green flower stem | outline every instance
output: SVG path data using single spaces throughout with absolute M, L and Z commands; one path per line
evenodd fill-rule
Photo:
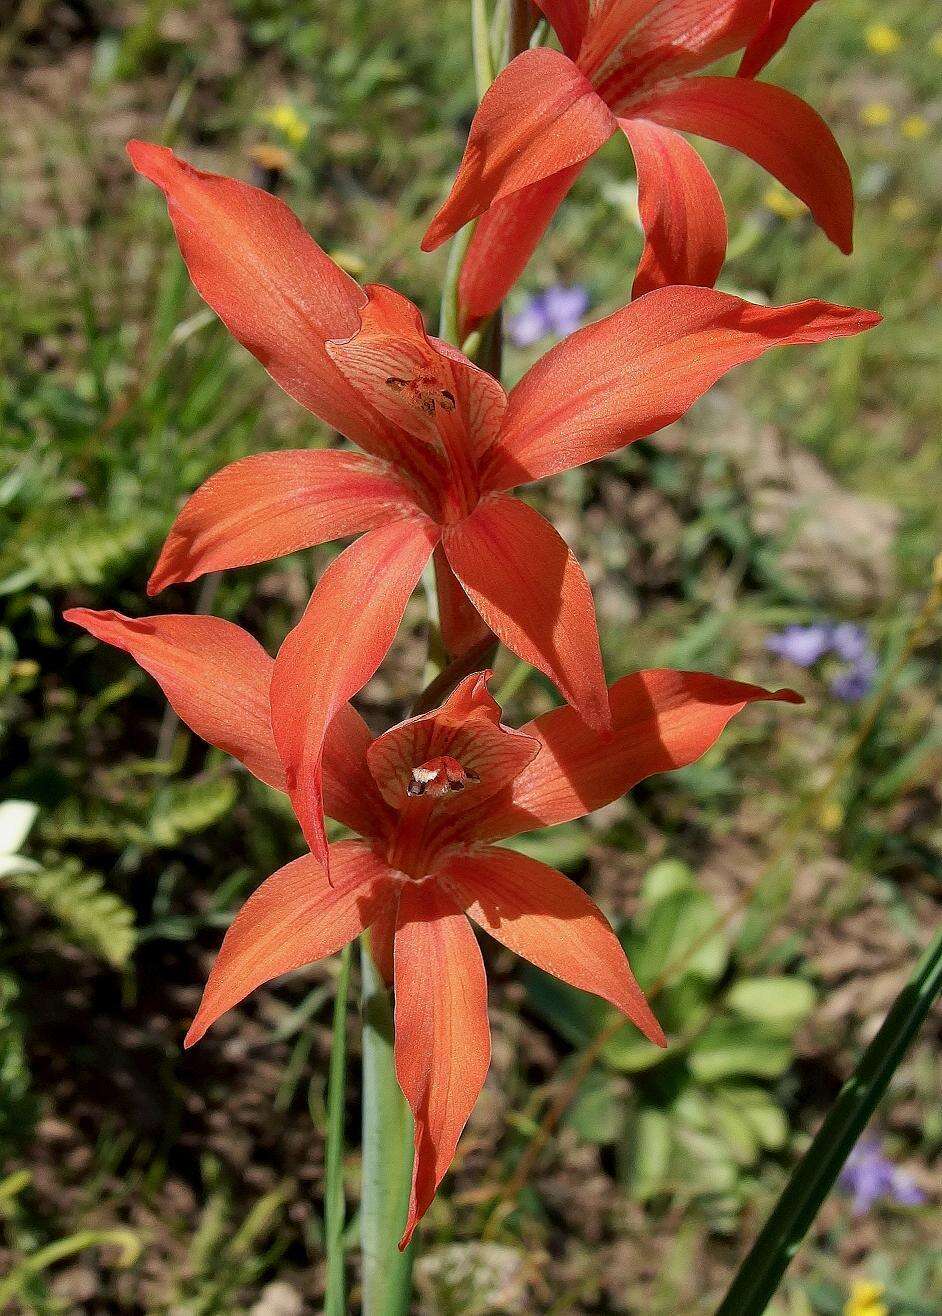
M 847 1158 L 885 1092 L 908 1047 L 942 989 L 942 932 L 938 934 L 899 995 L 880 1029 L 862 1057 L 797 1167 L 718 1309 L 717 1316 L 761 1316 Z
M 406 1316 L 410 1308 L 414 1242 L 401 1254 L 397 1246 L 406 1222 L 411 1181 L 413 1126 L 411 1114 L 397 1083 L 394 1063 L 392 1002 L 363 937 L 361 941 L 363 1090 L 362 1095 L 362 1182 L 360 1216 L 363 1285 L 362 1310 L 370 1316 Z
M 324 1207 L 325 1223 L 325 1246 L 327 1270 L 324 1316 L 346 1316 L 345 1253 L 343 1233 L 345 1221 L 345 1205 L 343 1175 L 344 1143 L 344 1103 L 347 1047 L 346 1020 L 351 960 L 351 946 L 347 945 L 342 951 L 334 1008 L 332 1039 L 327 1092 L 327 1123 Z

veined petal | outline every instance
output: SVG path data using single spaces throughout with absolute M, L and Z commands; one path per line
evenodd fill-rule
M 64 613 L 65 620 L 81 626 L 98 639 L 128 653 L 159 684 L 174 711 L 187 726 L 208 743 L 229 753 L 269 786 L 286 791 L 285 771 L 274 741 L 269 695 L 274 661 L 252 636 L 235 624 L 216 617 L 199 615 L 168 615 L 132 619 L 115 612 L 75 608 Z M 366 751 L 373 739 L 363 719 L 349 703 L 340 706 L 328 729 L 323 761 L 325 812 L 363 835 L 381 835 L 389 813 L 366 766 Z
M 608 701 L 591 590 L 579 565 L 563 539 L 539 513 L 513 497 L 492 497 L 482 502 L 467 519 L 445 528 L 442 543 L 453 571 L 492 631 L 518 656 L 547 675 L 590 724 L 602 731 L 608 724 Z
M 75 608 L 64 613 L 65 621 L 81 626 L 96 638 L 126 652 L 157 681 L 179 718 L 207 743 L 221 749 L 244 764 L 256 777 L 279 790 L 286 790 L 284 770 L 274 742 L 268 696 L 273 660 L 253 637 L 234 623 L 208 615 L 166 615 L 133 619 L 114 612 Z
M 462 333 L 466 335 L 495 311 L 523 271 L 561 202 L 584 167 L 583 161 L 530 185 L 494 204 L 479 219 L 461 270 L 459 289 Z
M 384 463 L 372 457 L 339 450 L 294 450 L 253 455 L 226 466 L 203 484 L 187 501 L 172 527 L 147 587 L 151 596 L 172 584 L 193 580 L 206 573 L 261 562 L 397 520 L 414 512 L 418 508 L 413 491 Z
M 653 290 L 614 314 L 575 333 L 544 355 L 512 390 L 502 434 L 489 451 L 481 476 L 483 488 L 505 489 L 569 469 L 608 454 L 675 421 L 722 376 L 735 366 L 756 358 L 771 348 L 855 335 L 881 322 L 878 314 L 813 300 L 780 307 L 756 306 L 732 295 L 698 287 L 667 287 Z
M 616 128 L 615 118 L 574 63 L 558 51 L 542 47 L 521 53 L 504 69 L 486 93 L 474 117 L 466 149 L 450 195 L 430 225 L 422 244 L 423 250 L 432 250 L 498 200 L 589 158 L 611 137 Z
M 627 0 L 604 0 L 592 20 L 578 61 L 608 104 L 618 113 L 624 100 L 652 81 L 687 73 L 710 64 L 745 45 L 765 21 L 769 0 Z
M 167 199 L 170 218 L 193 284 L 235 337 L 256 356 L 285 391 L 320 418 L 369 451 L 386 452 L 382 428 L 332 364 L 324 348 L 325 340 L 354 333 L 366 294 L 318 246 L 283 202 L 266 192 L 233 179 L 195 169 L 162 146 L 132 140 L 127 150 L 135 169 L 160 187 Z
M 679 134 L 644 119 L 619 119 L 619 123 L 633 150 L 638 182 L 638 202 L 646 241 L 632 289 L 633 298 L 658 287 L 683 284 L 713 287 L 724 262 L 728 236 L 724 206 L 714 180 L 698 153 Z
M 323 822 L 322 755 L 326 731 L 337 710 L 369 681 L 390 648 L 409 598 L 439 538 L 439 529 L 427 518 L 418 516 L 365 534 L 330 564 L 318 583 L 302 619 L 285 640 L 275 661 L 271 687 L 272 720 L 275 738 L 285 769 L 289 794 L 310 849 L 325 866 L 329 863 Z
M 535 0 L 536 5 L 543 13 L 558 36 L 564 52 L 575 61 L 589 22 L 590 0 Z
M 473 813 L 473 801 L 468 800 L 468 814 L 462 825 L 466 838 L 492 841 L 578 818 L 608 804 L 650 775 L 682 767 L 696 760 L 714 744 L 730 720 L 751 702 L 765 700 L 803 703 L 801 697 L 789 689 L 771 692 L 761 687 L 702 673 L 652 669 L 625 676 L 610 688 L 613 732 L 603 738 L 586 726 L 572 708 L 560 707 L 523 726 L 522 731 L 541 740 L 542 749 L 505 792 L 498 793 Z
M 208 980 L 196 1016 L 183 1042 L 186 1048 L 198 1042 L 212 1024 L 263 983 L 337 952 L 382 916 L 395 899 L 397 879 L 366 843 L 349 839 L 331 847 L 332 885 L 328 881 L 325 869 L 309 854 L 284 866 L 264 882 L 244 904 L 227 933 Z
M 600 909 L 580 887 L 549 866 L 509 850 L 491 846 L 449 856 L 442 866 L 442 878 L 459 899 L 467 914 L 503 945 L 550 974 L 575 987 L 598 995 L 618 1008 L 656 1045 L 665 1046 L 664 1035 L 631 971 L 625 952 Z
M 463 656 L 490 634 L 489 628 L 472 603 L 452 571 L 440 543 L 434 554 L 435 576 L 441 638 L 447 655 L 453 659 Z
M 349 340 L 327 344 L 331 358 L 350 384 L 397 428 L 447 458 L 448 479 L 464 483 L 469 497 L 476 496 L 475 465 L 477 455 L 489 446 L 498 432 L 506 407 L 506 394 L 498 381 L 469 361 L 459 350 L 427 335 L 420 312 L 407 298 L 381 285 L 369 285 L 367 291 L 369 300 L 360 315 L 360 328 Z M 414 466 L 423 462 L 423 454 L 414 443 L 407 457 Z M 442 484 L 442 476 L 432 474 L 425 483 Z
M 406 1247 L 417 1223 L 427 1209 L 454 1156 L 456 1145 L 483 1085 L 491 1057 L 485 971 L 479 947 L 465 915 L 453 899 L 435 881 L 402 885 L 395 939 L 395 1057 L 398 1082 L 412 1110 L 415 1123 L 413 1177 L 408 1219 L 399 1249 Z
M 414 769 L 445 756 L 457 762 L 470 781 L 464 788 L 471 791 L 476 801 L 484 800 L 510 782 L 531 761 L 539 747 L 536 741 L 500 723 L 501 710 L 487 689 L 490 671 L 474 673 L 463 679 L 439 709 L 404 721 L 374 740 L 367 753 L 367 764 L 383 797 L 394 809 L 406 809 L 411 797 L 421 793 L 422 779 L 415 776 Z
M 668 127 L 688 131 L 729 146 L 752 158 L 809 207 L 811 214 L 828 237 L 845 253 L 851 252 L 854 203 L 851 176 L 842 151 L 824 120 L 804 101 L 779 87 L 745 78 L 697 77 L 653 88 L 632 111 Z
M 771 0 L 770 12 L 766 23 L 750 41 L 744 52 L 737 76 L 742 77 L 754 77 L 764 68 L 785 43 L 793 27 L 817 0 Z

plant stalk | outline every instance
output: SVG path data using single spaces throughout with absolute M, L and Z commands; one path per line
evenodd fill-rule
M 348 944 L 341 953 L 339 974 L 335 1000 L 327 1095 L 327 1128 L 325 1162 L 325 1247 L 327 1268 L 324 1316 L 346 1316 L 345 1252 L 344 1243 L 345 1205 L 343 1175 L 344 1143 L 344 1104 L 347 1046 L 346 1029 L 352 947 Z

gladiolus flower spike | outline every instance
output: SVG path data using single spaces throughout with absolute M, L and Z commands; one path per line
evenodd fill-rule
M 510 393 L 451 346 L 426 334 L 418 308 L 387 287 L 358 285 L 318 248 L 283 202 L 242 182 L 195 170 L 162 147 L 133 141 L 128 148 L 134 167 L 163 189 L 184 259 L 198 291 L 288 393 L 364 451 L 286 451 L 250 456 L 217 472 L 188 500 L 172 528 L 149 584 L 150 593 L 216 570 L 255 563 L 344 536 L 363 534 L 326 568 L 297 630 L 286 641 L 275 663 L 272 696 L 274 731 L 295 808 L 312 852 L 328 864 L 321 798 L 321 761 L 327 728 L 340 708 L 372 677 L 391 645 L 411 593 L 434 553 L 444 642 L 452 654 L 463 653 L 490 630 L 518 656 L 547 675 L 588 725 L 601 733 L 610 723 L 593 600 L 584 573 L 557 531 L 509 490 L 606 455 L 675 421 L 727 371 L 779 345 L 816 342 L 861 332 L 880 320 L 874 313 L 813 301 L 769 309 L 702 287 L 658 288 L 624 309 L 573 334 L 537 362 Z
M 563 52 L 542 47 L 520 53 L 499 75 L 478 107 L 453 189 L 426 232 L 422 247 L 431 251 L 474 218 L 482 215 L 463 266 L 459 291 L 465 333 L 494 311 L 520 274 L 559 205 L 589 159 L 619 130 L 625 135 L 635 159 L 640 214 L 646 240 L 633 287 L 633 296 L 670 284 L 714 285 L 726 256 L 727 224 L 722 198 L 702 158 L 681 133 L 691 133 L 722 143 L 751 157 L 805 203 L 824 232 L 845 253 L 852 248 L 853 194 L 849 168 L 828 126 L 808 104 L 780 87 L 754 80 L 815 0 L 573 0 L 536 0 L 559 37 Z M 703 76 L 702 69 L 740 48 L 744 50 L 738 77 Z
M 412 1192 L 403 1248 L 435 1195 L 486 1077 L 490 1051 L 485 971 L 469 919 L 500 942 L 546 971 L 613 1004 L 657 1046 L 666 1042 L 608 922 L 583 890 L 551 867 L 496 844 L 521 832 L 570 821 L 613 801 L 645 777 L 692 763 L 713 744 L 731 718 L 755 700 L 802 701 L 792 690 L 773 691 L 700 673 L 650 669 L 622 678 L 607 690 L 611 729 L 601 733 L 565 705 L 514 731 L 500 723 L 500 709 L 487 690 L 488 671 L 468 676 L 437 711 L 407 720 L 375 739 L 350 704 L 343 705 L 327 730 L 323 767 L 326 808 L 360 837 L 331 844 L 332 882 L 314 854 L 303 855 L 268 878 L 246 902 L 225 937 L 185 1043 L 192 1046 L 223 1013 L 273 978 L 336 952 L 367 928 L 376 964 L 395 989 L 395 1057 L 397 1078 L 416 1119 Z M 285 789 L 293 767 L 278 753 L 275 666 L 255 640 L 231 623 L 207 616 L 161 616 L 132 620 L 115 613 L 74 609 L 65 618 L 133 656 L 161 685 L 178 714 L 198 735 L 229 752 L 270 785 Z

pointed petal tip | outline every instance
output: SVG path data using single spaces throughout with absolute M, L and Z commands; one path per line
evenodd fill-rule
M 201 1040 L 207 1030 L 205 1026 L 201 1025 L 200 1020 L 198 1015 L 191 1025 L 186 1034 L 182 1044 L 185 1051 L 189 1050 Z
M 789 688 L 783 688 L 769 693 L 769 698 L 777 701 L 784 702 L 794 705 L 803 705 L 806 701 L 802 695 L 793 689 Z
M 168 170 L 178 163 L 173 151 L 167 147 L 137 139 L 131 139 L 126 145 L 126 152 L 136 172 L 147 178 L 159 186 L 163 188 L 168 180 Z

